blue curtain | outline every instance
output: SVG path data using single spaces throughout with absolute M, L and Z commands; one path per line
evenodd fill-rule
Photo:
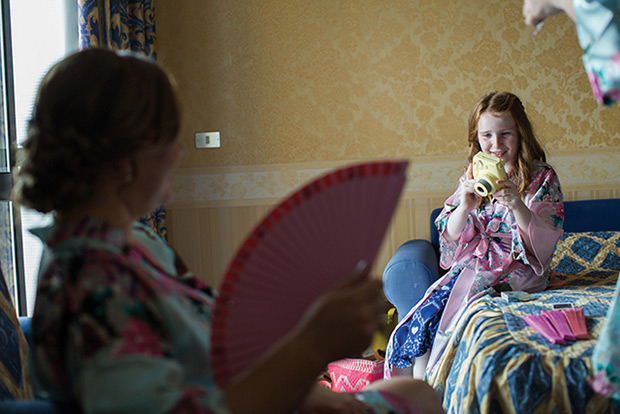
M 142 53 L 151 59 L 156 59 L 156 44 L 155 13 L 152 0 L 78 0 L 78 17 L 80 50 L 92 47 L 105 47 L 115 50 L 129 50 Z M 162 206 L 141 219 L 167 241 L 166 212 L 165 207 Z
M 80 49 L 91 47 L 106 47 L 116 50 L 129 50 L 142 53 L 151 58 L 156 59 L 155 12 L 151 0 L 78 0 L 78 16 Z
M 7 288 L 11 296 L 12 303 L 16 303 L 16 292 L 15 279 L 11 277 L 14 273 L 13 248 L 13 230 L 11 214 L 12 205 L 9 201 L 5 199 L 11 189 L 4 187 L 7 182 L 3 180 L 0 184 L 0 218 L 0 278 L 6 275 L 6 280 Z M 5 110 L 5 93 L 4 78 L 0 76 L 0 158 L 0 174 L 8 176 L 10 174 L 9 165 L 6 164 L 6 152 L 9 151 L 10 145 L 8 137 L 5 133 L 6 129 Z M 4 56 L 0 55 L 0 67 L 4 72 Z M 0 284 L 3 283 L 1 279 Z

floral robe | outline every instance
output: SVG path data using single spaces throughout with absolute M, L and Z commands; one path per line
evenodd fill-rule
M 620 3 L 616 0 L 574 0 L 573 5 L 577 22 L 576 26 L 580 44 L 584 52 L 583 57 L 583 63 L 595 97 L 600 104 L 612 105 L 620 98 Z
M 39 395 L 56 401 L 79 405 L 85 413 L 194 413 L 230 413 L 223 393 L 215 384 L 211 369 L 210 340 L 211 320 L 215 302 L 213 292 L 198 279 L 191 275 L 164 241 L 143 224 L 136 222 L 131 238 L 99 221 L 85 219 L 33 230 L 47 245 L 41 264 L 36 304 L 32 324 L 32 341 L 31 355 Z M 373 408 L 369 413 L 385 414 L 392 412 L 418 414 L 418 410 L 405 401 L 387 393 L 363 391 L 354 395 Z
M 144 225 L 136 224 L 133 238 L 128 238 L 120 231 L 95 220 L 80 220 L 33 231 L 48 245 L 41 263 L 36 303 L 32 323 L 33 344 L 31 353 L 37 381 L 48 399 L 79 404 L 85 413 L 104 412 L 161 413 L 166 412 L 229 413 L 223 394 L 216 386 L 210 370 L 204 368 L 210 366 L 210 324 L 214 301 L 212 292 L 197 279 L 188 274 L 175 259 L 174 254 Z
M 445 201 L 444 208 L 435 222 L 440 232 L 441 267 L 450 270 L 429 288 L 424 296 L 399 323 L 391 335 L 386 352 L 386 377 L 390 377 L 393 366 L 387 362 L 393 358 L 395 335 L 402 335 L 401 327 L 405 327 L 428 298 L 443 287 L 451 288 L 431 349 L 427 369 L 429 373 L 440 357 L 460 315 L 469 303 L 483 295 L 501 290 L 518 290 L 532 292 L 544 290 L 548 283 L 548 267 L 554 248 L 562 233 L 563 215 L 563 198 L 558 177 L 550 166 L 539 162 L 535 165 L 531 182 L 526 191 L 524 202 L 532 213 L 528 234 L 533 248 L 532 252 L 527 251 L 512 211 L 508 207 L 492 202 L 484 203 L 480 208 L 470 212 L 467 223 L 459 239 L 455 241 L 446 241 L 443 235 L 449 218 L 460 202 L 461 186 L 467 176 L 461 176 L 456 192 Z
M 620 98 L 620 2 L 616 0 L 573 0 L 573 6 L 577 20 L 577 32 L 580 43 L 584 51 L 583 61 L 595 96 L 600 103 L 611 105 Z M 620 287 L 620 283 L 616 289 L 613 301 L 608 312 L 606 321 L 598 339 L 593 356 L 593 367 L 594 373 L 591 383 L 594 390 L 601 394 L 620 402 L 620 348 L 619 344 L 620 334 L 620 303 L 618 298 Z
M 596 392 L 616 401 L 620 401 L 620 304 L 619 300 L 620 290 L 620 283 L 617 284 L 612 303 L 608 311 L 603 327 L 596 343 L 592 359 L 594 374 L 590 382 L 592 387 Z

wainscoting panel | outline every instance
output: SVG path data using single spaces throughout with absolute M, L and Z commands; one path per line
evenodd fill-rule
M 339 163 L 286 164 L 201 169 L 179 169 L 175 177 L 175 199 L 167 206 L 168 214 L 169 241 L 194 272 L 212 286 L 218 286 L 234 254 L 253 228 L 278 202 L 307 181 L 332 169 L 355 161 Z M 413 157 L 408 172 L 408 180 L 373 268 L 373 274 L 380 277 L 386 264 L 399 246 L 406 241 L 414 238 L 429 239 L 430 233 L 429 217 L 432 210 L 441 206 L 446 198 L 453 192 L 463 167 L 463 157 Z M 556 168 L 562 184 L 565 200 L 620 198 L 620 174 L 618 170 L 620 151 L 566 152 L 549 157 L 551 164 Z
M 173 206 L 168 207 L 169 242 L 177 250 L 188 267 L 212 286 L 219 286 L 230 261 L 251 230 L 270 210 L 271 206 L 257 205 L 255 206 L 227 206 L 191 208 L 187 207 L 177 208 Z M 441 201 L 434 205 L 432 200 L 422 199 L 402 199 L 398 206 L 379 253 L 372 273 L 378 277 L 394 252 L 403 242 L 413 238 L 428 238 L 430 233 L 429 226 L 429 216 L 432 209 L 441 206 Z

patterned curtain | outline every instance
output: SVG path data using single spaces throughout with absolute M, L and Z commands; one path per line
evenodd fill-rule
M 8 194 L 9 189 L 3 187 L 4 184 L 0 184 L 0 217 L 0 277 L 6 277 L 5 281 L 13 303 L 16 304 L 16 293 L 15 279 L 11 277 L 14 273 L 13 248 L 13 230 L 11 212 L 12 205 L 5 198 Z M 6 129 L 5 110 L 5 95 L 4 78 L 0 76 L 0 158 L 0 173 L 5 174 L 9 174 L 9 167 L 6 163 L 6 151 L 9 151 L 9 140 L 5 133 Z M 4 72 L 4 57 L 0 52 L 0 66 Z
M 85 49 L 91 47 L 106 47 L 116 50 L 129 50 L 144 53 L 147 57 L 155 59 L 156 53 L 155 12 L 151 0 L 78 0 L 78 16 L 80 49 Z
M 91 47 L 105 47 L 115 50 L 129 50 L 142 53 L 152 59 L 156 59 L 156 46 L 155 13 L 152 0 L 78 0 L 78 16 L 80 49 L 85 49 Z M 165 207 L 162 206 L 141 219 L 167 241 L 166 212 Z

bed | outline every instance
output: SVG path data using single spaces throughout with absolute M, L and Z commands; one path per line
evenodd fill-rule
M 591 371 L 591 355 L 614 292 L 620 269 L 620 199 L 572 201 L 565 203 L 565 231 L 553 255 L 551 281 L 547 290 L 531 295 L 530 301 L 512 302 L 500 297 L 482 297 L 471 305 L 462 316 L 442 357 L 427 375 L 427 381 L 442 395 L 446 413 L 591 413 L 620 412 L 620 406 L 593 392 L 587 382 Z M 583 307 L 589 338 L 570 342 L 565 345 L 553 344 L 525 323 L 522 316 L 552 309 L 554 303 L 570 303 L 577 307 Z M 438 236 L 432 224 L 431 242 L 437 247 Z M 439 211 L 435 210 L 431 218 L 431 224 Z

